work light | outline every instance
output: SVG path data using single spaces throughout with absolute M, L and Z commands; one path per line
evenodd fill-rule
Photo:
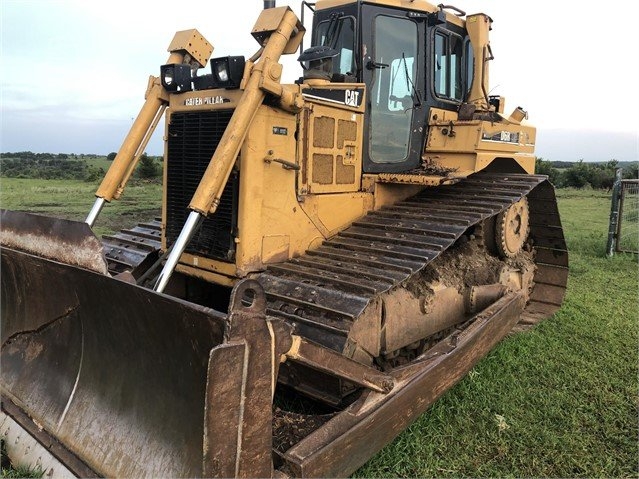
M 168 64 L 161 66 L 161 74 L 160 76 L 163 87 L 170 92 L 184 92 L 192 90 L 192 84 L 191 69 L 190 65 L 184 64 Z
M 228 80 L 228 64 L 225 62 L 221 62 L 216 65 L 216 75 L 220 82 L 227 82 Z
M 211 60 L 211 70 L 214 78 L 215 88 L 225 88 L 230 89 L 239 88 L 243 75 L 245 63 L 245 58 L 242 56 L 228 56 L 226 57 L 220 57 Z

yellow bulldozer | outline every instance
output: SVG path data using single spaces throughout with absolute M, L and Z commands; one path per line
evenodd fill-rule
M 505 98 L 489 95 L 490 17 L 420 0 L 321 0 L 303 3 L 301 21 L 290 8 L 266 3 L 251 33 L 259 45 L 253 57 L 231 56 L 211 58 L 213 47 L 197 30 L 178 31 L 170 43 L 168 60 L 149 81 L 142 108 L 97 191 L 95 204 L 83 223 L 5 210 L 1 211 L 2 403 L 0 430 L 10 456 L 40 466 L 59 476 L 176 477 L 227 477 L 344 476 L 353 472 L 412 422 L 510 332 L 533 325 L 561 307 L 567 281 L 568 257 L 553 187 L 544 176 L 534 175 L 535 130 L 522 107 L 505 114 Z M 97 240 L 91 229 L 108 203 L 119 199 L 161 117 L 165 117 L 162 216 Z M 283 84 L 281 56 L 296 55 L 303 75 L 292 84 Z M 303 47 L 304 15 L 312 15 L 310 46 Z

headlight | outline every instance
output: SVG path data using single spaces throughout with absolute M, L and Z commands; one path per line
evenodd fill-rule
M 243 56 L 228 56 L 211 59 L 211 69 L 214 79 L 214 84 L 213 88 L 226 88 L 228 89 L 239 88 L 244 73 L 245 59 Z
M 183 92 L 192 90 L 192 85 L 191 66 L 184 64 L 169 64 L 161 66 L 161 71 L 160 77 L 163 87 L 170 92 Z
M 163 83 L 168 86 L 171 86 L 173 83 L 173 68 L 169 68 L 164 72 L 163 79 Z
M 228 89 L 234 89 L 239 88 L 243 77 L 245 62 L 244 56 L 228 56 L 226 57 L 221 57 L 210 60 L 211 69 L 211 73 L 206 75 L 198 76 L 197 75 L 192 78 L 194 90 L 217 89 L 223 88 Z
M 220 82 L 227 82 L 229 78 L 227 65 L 226 62 L 222 62 L 216 65 L 217 77 Z

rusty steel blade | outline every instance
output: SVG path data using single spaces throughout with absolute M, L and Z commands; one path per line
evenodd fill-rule
M 103 245 L 86 223 L 8 210 L 0 209 L 0 246 L 25 252 L 71 265 L 77 266 L 104 274 L 108 271 L 103 252 Z
M 5 246 L 1 252 L 2 337 L 0 389 L 5 400 L 10 400 L 99 475 L 124 477 L 159 476 L 168 477 L 201 476 L 202 470 L 203 432 L 208 359 L 211 349 L 223 342 L 226 316 L 216 311 L 149 291 L 99 273 L 11 249 Z

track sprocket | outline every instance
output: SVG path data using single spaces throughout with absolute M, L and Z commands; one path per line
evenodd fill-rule
M 527 198 L 525 196 L 497 215 L 495 227 L 495 243 L 500 256 L 504 257 L 511 258 L 520 253 L 528 237 L 529 231 L 529 211 Z

